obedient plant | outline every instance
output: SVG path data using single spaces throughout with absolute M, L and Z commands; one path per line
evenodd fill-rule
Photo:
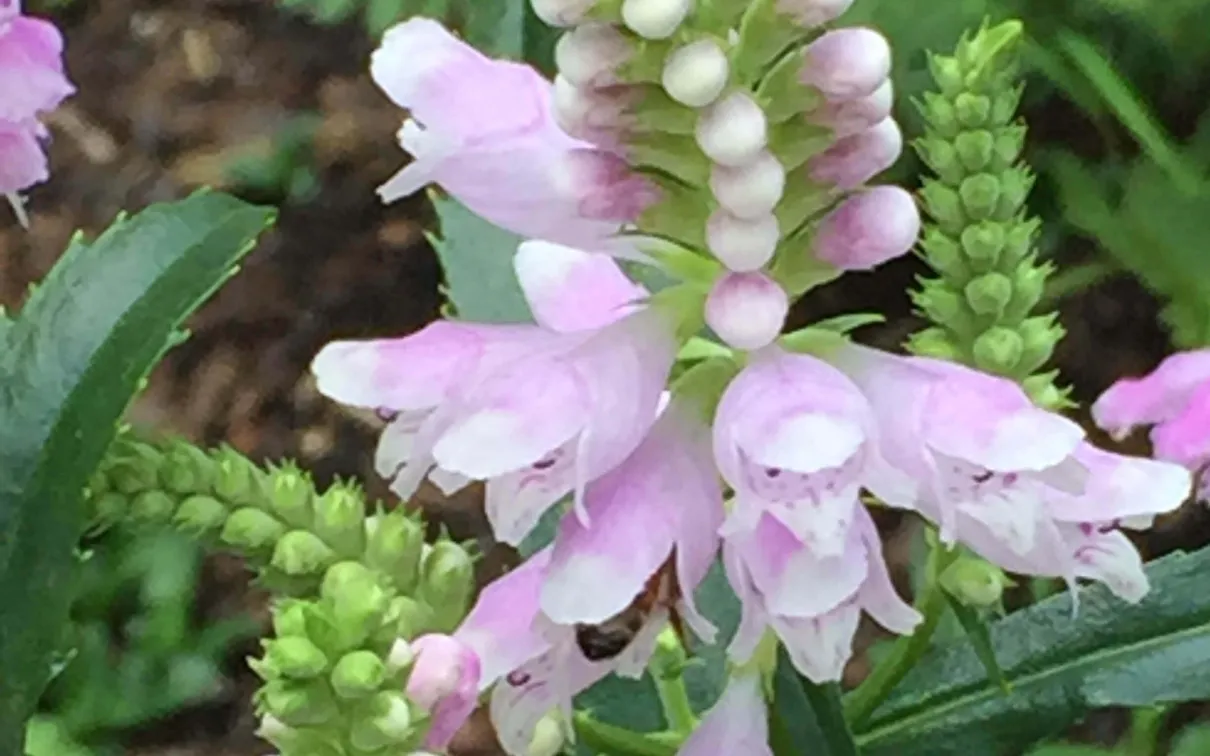
M 1210 365 L 1200 352 L 1173 357 L 1148 378 L 1116 385 L 1093 407 L 1098 423 L 1116 432 L 1152 423 L 1158 460 L 1122 456 L 1093 446 L 1080 425 L 1058 413 L 1069 401 L 1045 364 L 1062 333 L 1055 314 L 1036 311 L 1050 267 L 1036 256 L 1014 64 L 1019 23 L 983 28 L 929 63 L 938 89 L 920 102 L 927 130 L 915 145 L 931 172 L 917 200 L 902 188 L 871 183 L 901 155 L 904 139 L 892 113 L 891 46 L 876 30 L 843 26 L 848 0 L 533 0 L 536 16 L 561 30 L 553 81 L 523 63 L 490 58 L 432 19 L 416 18 L 388 30 L 370 64 L 371 77 L 406 114 L 398 139 L 410 161 L 377 191 L 387 203 L 432 186 L 523 242 L 505 253 L 528 308 L 526 322 L 490 323 L 444 318 L 401 338 L 333 341 L 310 366 L 323 395 L 383 418 L 374 467 L 402 500 L 427 482 L 449 494 L 482 481 L 491 536 L 527 555 L 519 566 L 474 591 L 472 551 L 443 534 L 433 539 L 418 515 L 369 504 L 357 485 L 341 482 L 322 492 L 292 463 L 261 467 L 230 449 L 211 451 L 113 428 L 141 376 L 174 340 L 179 321 L 222 280 L 269 217 L 228 198 L 205 194 L 125 220 L 91 244 L 78 239 L 53 278 L 4 329 L 0 497 L 38 541 L 0 540 L 0 560 L 51 586 L 68 572 L 76 533 L 38 507 L 60 501 L 89 514 L 94 526 L 170 526 L 242 555 L 272 595 L 272 636 L 250 665 L 264 682 L 255 699 L 263 737 L 285 756 L 445 754 L 474 710 L 486 707 L 501 746 L 512 756 L 554 756 L 572 744 L 621 755 L 926 753 L 1001 752 L 1040 739 L 1093 706 L 1202 697 L 1198 683 L 1150 696 L 1114 687 L 1088 659 L 1119 652 L 1124 676 L 1177 657 L 1210 615 L 1204 596 L 1177 611 L 1171 599 L 1147 599 L 1151 580 L 1124 529 L 1142 529 L 1182 504 L 1210 457 L 1198 420 Z M 10 195 L 46 178 L 39 117 L 72 91 L 61 69 L 58 32 L 0 0 L 0 166 L 0 190 Z M 908 340 L 908 357 L 856 343 L 848 331 L 875 318 L 861 312 L 784 333 L 791 303 L 820 284 L 905 256 L 918 242 L 933 272 L 912 295 L 928 326 Z M 875 515 L 897 508 L 924 523 L 929 554 L 914 607 L 903 600 L 889 573 Z M 643 728 L 582 703 L 621 678 L 650 679 L 667 727 Z M 838 699 L 863 615 L 898 638 L 856 691 Z M 989 623 L 1009 581 L 1003 572 L 1063 580 L 1071 594 Z M 3 660 L 43 679 L 53 647 L 0 617 Z M 68 281 L 141 281 L 94 319 Z M 28 713 L 39 684 L 0 683 L 0 725 Z M 930 637 L 952 610 L 970 638 L 929 656 Z M 1006 711 L 1039 711 L 1036 721 L 983 727 L 1000 695 Z M 952 677 L 879 706 L 907 675 Z M 1156 618 L 1153 630 L 1106 632 L 1106 616 Z M 1152 569 L 1179 588 L 1192 582 L 1190 560 Z M 1011 646 L 1020 631 L 1061 635 L 1052 648 Z M 130 262 L 131 238 L 159 246 L 157 265 Z M 54 333 L 45 322 L 84 333 L 41 361 Z M 686 687 L 698 662 L 712 673 L 704 698 Z M 1073 616 L 1081 579 L 1101 583 L 1081 611 Z M 962 664 L 970 647 L 978 658 L 974 680 Z M 180 301 L 159 316 L 150 302 Z

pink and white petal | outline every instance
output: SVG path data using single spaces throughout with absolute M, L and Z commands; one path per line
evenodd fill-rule
M 837 557 L 843 554 L 856 510 L 860 508 L 858 481 L 842 482 L 833 487 L 820 482 L 794 482 L 795 478 L 808 478 L 797 473 L 783 472 L 777 478 L 790 491 L 796 486 L 809 485 L 813 490 L 799 499 L 771 501 L 766 504 L 766 511 L 782 523 L 806 544 L 809 549 L 820 558 Z M 777 490 L 771 485 L 773 481 L 767 472 L 752 476 L 753 483 L 762 486 L 755 491 L 761 493 Z M 826 471 L 818 475 L 833 475 L 838 471 Z
M 539 240 L 532 240 L 521 243 L 514 259 L 514 268 L 535 319 L 543 327 L 560 332 L 581 331 L 603 327 L 634 311 L 635 303 L 647 296 L 646 290 L 629 279 L 614 260 L 607 256 Z
M 1010 572 L 1036 576 L 1058 578 L 1074 583 L 1075 565 L 1071 550 L 1060 531 L 1065 525 L 1057 525 L 1048 518 L 1043 517 L 1035 527 L 1035 534 L 1032 549 L 1027 553 L 1018 553 L 981 522 L 970 517 L 964 513 L 960 513 L 958 519 L 958 540 L 982 557 Z
M 770 618 L 764 608 L 764 600 L 753 584 L 739 549 L 733 541 L 724 541 L 722 549 L 722 559 L 727 580 L 740 601 L 741 607 L 740 622 L 727 650 L 728 657 L 737 664 L 744 664 L 752 658 L 769 627 Z
M 1114 384 L 1099 397 L 1092 406 L 1093 417 L 1098 426 L 1119 438 L 1124 437 L 1134 426 L 1155 424 L 1169 420 L 1181 413 L 1195 391 L 1210 379 L 1210 348 L 1174 354 L 1165 359 L 1150 373 L 1140 378 L 1123 379 Z
M 1074 551 L 1075 575 L 1104 583 L 1110 591 L 1123 600 L 1133 604 L 1142 600 L 1150 590 L 1149 581 L 1144 571 L 1141 557 L 1134 545 L 1126 535 L 1117 530 L 1100 531 L 1095 528 L 1065 525 L 1060 528 Z
M 646 672 L 657 645 L 659 636 L 668 623 L 669 613 L 661 608 L 652 613 L 631 642 L 619 655 L 612 660 L 614 672 L 619 676 L 630 679 L 641 679 Z
M 1210 461 L 1210 380 L 1193 391 L 1185 407 L 1175 416 L 1160 422 L 1152 431 L 1151 436 L 1156 458 L 1181 464 L 1191 469 L 1199 469 Z
M 486 479 L 521 469 L 538 461 L 583 431 L 589 399 L 578 378 L 555 359 L 537 358 L 516 367 L 491 376 L 475 387 L 468 405 L 433 446 L 433 457 L 442 468 L 478 479 Z
M 517 547 L 533 529 L 546 511 L 571 491 L 574 485 L 575 467 L 574 457 L 576 441 L 572 440 L 527 467 L 490 479 L 486 486 L 485 511 L 496 540 Z
M 799 672 L 815 683 L 835 682 L 840 680 L 853 650 L 853 640 L 861 617 L 861 608 L 854 602 L 849 602 L 819 617 L 803 618 L 772 617 L 772 626 L 781 639 L 794 666 Z
M 497 685 L 492 694 L 489 706 L 490 716 L 501 745 L 510 756 L 529 756 L 535 728 L 540 720 L 553 710 L 566 711 L 572 697 L 604 677 L 611 670 L 608 664 L 591 662 L 576 652 L 574 644 L 565 644 L 552 649 L 505 676 Z
M 38 136 L 37 129 L 32 125 L 20 125 L 6 126 L 0 120 L 0 195 L 11 195 L 45 181 L 49 178 L 48 160 Z
M 428 411 L 402 412 L 389 423 L 380 435 L 375 454 L 375 470 L 379 476 L 393 483 L 399 478 L 405 467 L 415 464 L 416 438 L 422 426 L 432 413 Z M 398 494 L 403 498 L 409 498 L 414 493 L 414 489 Z
M 0 69 L 6 73 L 0 79 L 0 121 L 18 124 L 55 108 L 75 90 L 64 74 L 62 58 L 63 42 L 62 34 L 51 22 L 40 19 L 20 16 L 10 22 L 6 31 L 0 35 Z
M 867 568 L 863 545 L 855 539 L 842 554 L 828 558 L 819 558 L 787 527 L 771 515 L 765 514 L 755 531 L 732 539 L 744 562 L 748 576 L 763 599 L 766 610 L 772 614 L 799 617 L 819 616 L 835 608 L 855 595 L 866 578 Z
M 1047 517 L 1042 501 L 1046 494 L 1034 486 L 1010 497 L 989 497 L 971 502 L 963 502 L 957 505 L 957 513 L 980 523 L 996 540 L 1018 554 L 1027 555 L 1033 550 L 1038 528 Z
M 731 756 L 772 756 L 769 740 L 767 711 L 758 675 L 748 674 L 731 678 L 719 699 L 704 717 L 700 724 L 678 751 L 678 756 L 717 756 L 722 753 Z
M 1192 488 L 1192 475 L 1180 465 L 1150 459 L 1120 455 L 1101 450 L 1089 444 L 1083 444 L 1074 456 L 1089 472 L 1088 486 L 1082 495 L 1074 496 L 1058 494 L 1046 497 L 1046 505 L 1050 516 L 1062 522 L 1081 523 L 1104 523 L 1169 512 L 1178 508 L 1189 498 Z
M 509 673 L 550 650 L 553 642 L 537 620 L 540 613 L 538 601 L 541 583 L 550 558 L 550 547 L 536 553 L 518 567 L 485 586 L 467 617 L 453 634 L 454 638 L 473 650 L 481 662 L 480 689 L 484 690 Z
M 922 615 L 900 597 L 895 589 L 883 556 L 881 540 L 871 517 L 863 508 L 859 515 L 856 527 L 864 544 L 868 566 L 867 577 L 859 592 L 858 603 L 871 618 L 888 631 L 903 635 L 911 634 L 923 619 Z
M 430 472 L 428 478 L 444 495 L 451 496 L 464 488 L 472 482 L 472 478 L 445 470 L 439 467 L 434 467 Z
M 577 349 L 572 359 L 585 395 L 590 417 L 577 450 L 576 510 L 583 517 L 583 491 L 586 484 L 617 466 L 637 447 L 655 421 L 667 378 L 676 357 L 676 344 L 673 324 L 663 311 L 653 308 L 640 311 L 603 329 Z

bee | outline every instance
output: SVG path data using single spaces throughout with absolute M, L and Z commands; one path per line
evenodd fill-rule
M 628 607 L 611 618 L 596 624 L 578 624 L 575 628 L 576 643 L 583 655 L 590 661 L 597 662 L 617 657 L 630 646 L 649 618 L 657 609 L 662 608 L 668 612 L 669 622 L 684 645 L 686 638 L 683 621 L 677 607 L 682 595 L 675 568 L 675 551 L 647 581 L 643 589 Z

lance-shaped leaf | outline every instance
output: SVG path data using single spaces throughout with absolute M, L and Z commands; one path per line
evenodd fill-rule
M 984 665 L 966 638 L 931 650 L 905 680 L 899 691 L 875 714 L 857 737 L 863 756 L 958 756 L 971 753 L 994 756 L 1020 753 L 1024 747 L 1056 734 L 1095 707 L 1133 707 L 1210 698 L 1210 593 L 1205 590 L 1205 577 L 1210 569 L 1210 548 L 1190 554 L 1178 553 L 1152 563 L 1147 571 L 1153 590 L 1139 605 L 1127 605 L 1098 585 L 1080 591 L 1078 614 L 1073 618 L 1070 594 L 1053 597 L 990 625 L 990 640 L 1011 694 L 989 679 Z
M 84 522 L 83 491 L 114 435 L 117 423 L 149 371 L 179 336 L 179 324 L 226 279 L 258 235 L 273 220 L 273 213 L 220 194 L 201 193 L 179 202 L 154 206 L 131 218 L 120 218 L 93 243 L 77 237 L 4 334 L 0 349 L 0 613 L 0 754 L 17 753 L 24 726 L 50 674 L 51 663 L 73 595 L 76 544 Z

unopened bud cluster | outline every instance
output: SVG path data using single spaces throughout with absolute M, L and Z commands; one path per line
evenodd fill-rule
M 638 231 L 671 240 L 715 259 L 720 270 L 706 309 L 707 323 L 732 347 L 751 350 L 767 344 L 779 335 L 791 297 L 846 270 L 870 268 L 907 250 L 918 231 L 918 215 L 910 195 L 895 187 L 864 188 L 865 183 L 891 165 L 901 153 L 902 136 L 891 114 L 890 51 L 884 37 L 869 29 L 820 30 L 848 9 L 851 0 L 785 0 L 751 3 L 686 0 L 534 0 L 539 17 L 568 29 L 557 46 L 555 106 L 560 123 L 568 133 L 623 156 L 632 168 L 658 187 L 657 197 L 637 218 Z
M 152 444 L 120 437 L 90 485 L 89 495 L 97 525 L 171 526 L 238 552 L 257 570 L 260 582 L 282 598 L 273 609 L 275 637 L 265 642 L 263 656 L 251 665 L 266 682 L 256 700 L 264 719 L 261 734 L 287 755 L 409 753 L 422 745 L 429 733 L 428 710 L 407 694 L 413 656 L 408 642 L 426 634 L 450 632 L 466 614 L 473 588 L 473 559 L 463 547 L 445 537 L 427 544 L 422 521 L 400 511 L 368 515 L 365 497 L 354 485 L 338 484 L 320 494 L 306 474 L 290 464 L 264 470 L 230 448 L 209 453 L 182 441 Z
M 936 177 L 926 180 L 920 198 L 930 218 L 922 244 L 925 259 L 936 272 L 913 297 L 917 306 L 935 325 L 913 336 L 910 346 L 918 354 L 958 361 L 1021 382 L 1034 401 L 1051 408 L 1063 405 L 1063 393 L 1054 387 L 1055 372 L 1041 372 L 1063 332 L 1055 313 L 1034 313 L 1053 266 L 1038 260 L 1034 245 L 1040 223 L 1026 214 L 1025 204 L 1035 177 L 1021 160 L 1026 128 L 1015 117 L 1021 91 L 1017 76 L 1016 44 L 1021 34 L 1020 24 L 1012 21 L 964 38 L 953 57 L 933 56 L 930 66 L 939 91 L 927 93 L 920 107 L 927 123 L 926 134 L 915 146 Z

